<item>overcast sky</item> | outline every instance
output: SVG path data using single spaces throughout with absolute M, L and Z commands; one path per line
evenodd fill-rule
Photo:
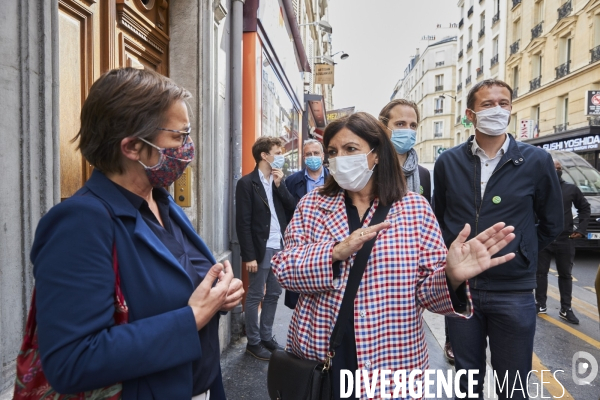
M 333 28 L 332 43 L 333 53 L 342 50 L 351 56 L 343 61 L 336 55 L 335 84 L 333 95 L 333 101 L 335 109 L 356 106 L 356 111 L 366 111 L 376 116 L 380 110 L 389 100 L 395 85 L 402 75 L 411 57 L 418 47 L 422 53 L 428 43 L 420 40 L 425 35 L 436 35 L 440 40 L 446 30 L 436 30 L 437 24 L 447 25 L 459 22 L 459 11 L 456 0 L 329 0 L 329 21 Z

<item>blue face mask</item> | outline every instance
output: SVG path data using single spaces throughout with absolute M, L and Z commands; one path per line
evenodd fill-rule
M 272 163 L 270 163 L 271 167 L 277 169 L 281 169 L 284 165 L 285 161 L 285 157 L 282 155 L 274 155 L 274 159 Z
M 407 153 L 410 149 L 412 149 L 416 141 L 416 131 L 411 129 L 396 129 L 392 131 L 391 140 L 397 153 L 399 154 L 403 154 Z
M 308 168 L 312 171 L 316 171 L 319 170 L 322 165 L 322 161 L 320 156 L 310 156 L 305 159 L 305 163 Z

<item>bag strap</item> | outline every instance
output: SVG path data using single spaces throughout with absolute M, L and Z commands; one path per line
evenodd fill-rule
M 353 310 L 353 303 L 369 258 L 377 236 L 365 243 L 363 247 L 358 251 L 351 269 L 340 309 L 337 320 L 330 339 L 329 352 L 328 357 L 332 358 L 335 353 L 334 349 L 338 347 L 341 343 L 345 332 L 342 327 L 349 318 L 350 314 Z M 384 221 L 392 205 L 386 206 L 379 204 L 369 225 L 370 226 L 378 224 Z

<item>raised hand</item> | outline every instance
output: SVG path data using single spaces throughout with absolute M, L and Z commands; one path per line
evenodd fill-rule
M 226 301 L 230 285 L 233 278 L 233 273 L 228 261 L 225 265 L 218 263 L 212 266 L 203 280 L 193 293 L 188 301 L 188 305 L 192 308 L 196 322 L 197 329 L 199 330 L 206 325 L 215 314 L 222 308 Z
M 514 258 L 516 254 L 510 253 L 500 257 L 492 258 L 492 256 L 502 249 L 515 238 L 514 232 L 514 227 L 505 225 L 502 221 L 487 229 L 469 241 L 466 241 L 471 231 L 470 225 L 467 223 L 450 247 L 447 257 L 446 274 L 454 290 L 465 281 L 490 268 L 506 262 Z
M 272 171 L 273 181 L 276 187 L 279 187 L 280 183 L 284 176 L 282 169 L 274 168 L 272 168 Z
M 333 262 L 349 258 L 352 254 L 360 250 L 366 242 L 374 238 L 381 230 L 389 228 L 392 224 L 389 222 L 384 222 L 365 228 L 361 228 L 356 230 L 333 248 Z

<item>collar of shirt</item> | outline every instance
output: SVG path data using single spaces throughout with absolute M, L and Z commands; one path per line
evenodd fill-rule
M 473 138 L 472 149 L 471 149 L 473 154 L 476 155 L 480 156 L 480 158 L 493 159 L 504 154 L 508 151 L 509 143 L 510 145 L 510 140 L 507 133 L 506 135 L 505 133 L 505 140 L 502 146 L 498 151 L 496 155 L 492 158 L 488 157 L 484 150 L 479 146 L 476 140 L 476 137 Z
M 314 182 L 317 182 L 324 178 L 324 171 L 323 167 L 321 167 L 321 171 L 320 176 L 316 179 L 314 179 L 309 175 L 308 168 L 305 168 L 305 176 L 309 179 Z
M 259 178 L 264 185 L 271 185 L 273 181 L 273 177 L 271 173 L 271 175 L 269 175 L 269 180 L 267 180 L 260 169 L 258 169 Z

